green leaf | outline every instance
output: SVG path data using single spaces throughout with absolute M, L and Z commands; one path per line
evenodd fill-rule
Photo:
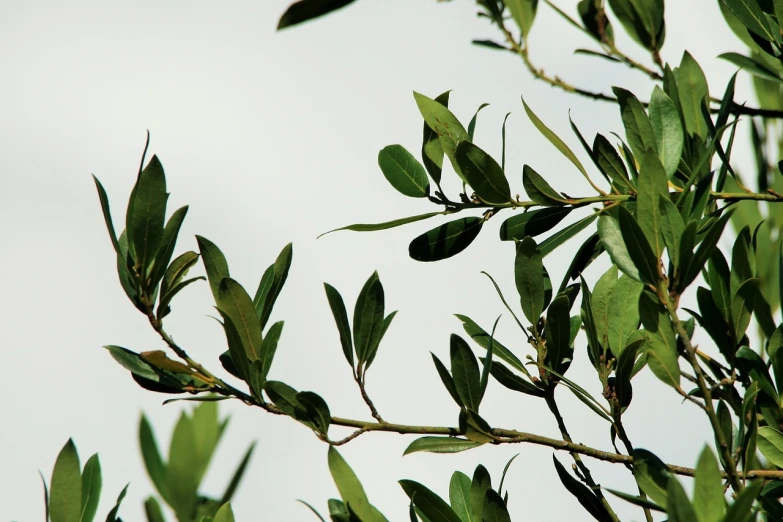
M 238 335 L 246 356 L 251 362 L 259 358 L 261 352 L 262 334 L 255 308 L 250 297 L 241 285 L 229 277 L 224 277 L 221 282 L 218 293 L 218 308 L 227 320 L 230 320 Z
M 500 238 L 502 241 L 513 240 L 521 240 L 528 236 L 534 237 L 550 230 L 562 221 L 573 209 L 573 207 L 556 207 L 554 208 L 546 208 L 524 212 L 511 217 L 506 220 L 501 224 L 500 231 Z
M 516 244 L 515 273 L 516 286 L 520 297 L 521 305 L 524 315 L 532 325 L 536 325 L 544 309 L 545 301 L 544 281 L 542 277 L 544 270 L 541 254 L 534 239 L 527 237 Z
M 427 196 L 429 184 L 425 168 L 416 160 L 414 156 L 401 145 L 395 144 L 382 148 L 378 155 L 378 164 L 389 183 L 399 192 L 406 196 L 419 198 Z
M 680 267 L 679 258 L 681 238 L 685 228 L 683 220 L 677 208 L 666 195 L 659 195 L 659 213 L 661 221 L 661 232 L 663 236 L 663 242 L 666 247 L 669 258 L 676 271 Z
M 621 116 L 626 132 L 626 139 L 635 157 L 641 158 L 647 150 L 657 153 L 656 149 L 657 145 L 655 134 L 653 130 L 652 125 L 643 106 L 632 92 L 614 86 L 613 91 L 618 100 Z
M 49 497 L 49 509 L 52 522 L 79 522 L 82 514 L 82 480 L 78 454 L 71 438 L 60 451 L 55 463 L 51 479 L 51 491 Z
M 246 471 L 255 447 L 256 443 L 254 440 L 248 448 L 236 469 L 220 500 L 221 504 L 227 503 L 233 498 L 234 494 Z
M 318 238 L 333 232 L 344 230 L 360 232 L 369 232 L 389 229 L 415 222 L 424 220 L 437 215 L 444 215 L 444 212 L 431 212 L 427 213 L 398 219 L 386 222 L 374 224 L 355 224 L 331 230 L 327 232 L 320 234 Z
M 585 28 L 598 42 L 605 41 L 610 44 L 614 44 L 614 36 L 612 26 L 603 9 L 599 11 L 593 0 L 580 0 L 577 5 L 577 9 Z
M 488 472 L 484 466 L 480 464 L 475 468 L 471 483 L 471 504 L 473 513 L 481 520 L 483 520 L 483 508 L 486 492 L 491 489 L 491 478 Z
M 102 480 L 100 463 L 97 453 L 89 458 L 84 467 L 81 478 L 82 504 L 80 522 L 92 522 L 96 514 L 100 497 L 102 486 Z
M 474 411 L 478 411 L 481 398 L 481 388 L 478 364 L 474 355 L 465 341 L 456 334 L 452 334 L 450 338 L 450 348 L 451 370 L 456 390 L 463 404 L 468 408 Z
M 279 30 L 299 24 L 306 21 L 320 17 L 353 3 L 354 0 L 300 0 L 291 4 L 281 17 L 278 23 L 277 30 Z
M 356 355 L 359 364 L 364 364 L 377 349 L 382 335 L 384 319 L 384 290 L 377 273 L 375 271 L 368 279 L 360 292 L 354 309 L 353 324 L 353 332 Z
M 236 376 L 243 380 L 247 381 L 251 374 L 250 372 L 251 362 L 248 357 L 241 337 L 232 319 L 227 315 L 221 313 L 223 320 L 223 327 L 229 349 L 228 354 L 231 363 L 230 367 L 236 370 Z
M 177 514 L 179 518 L 183 518 L 195 508 L 198 497 L 198 489 L 200 481 L 197 471 L 198 464 L 194 459 L 194 450 L 196 446 L 196 433 L 193 427 L 192 419 L 183 411 L 175 425 L 170 443 L 169 452 L 169 460 L 166 470 L 166 480 L 168 489 L 171 494 L 171 506 Z
M 553 461 L 557 473 L 562 483 L 566 488 L 590 514 L 594 518 L 599 521 L 603 522 L 612 520 L 612 518 L 601 503 L 594 493 L 578 480 L 571 476 L 553 454 Z
M 681 291 L 691 284 L 701 271 L 707 261 L 713 254 L 715 248 L 726 225 L 732 214 L 730 210 L 725 212 L 721 218 L 713 222 L 705 233 L 701 242 L 693 255 L 691 256 L 687 265 L 683 264 L 682 275 L 676 288 Z M 685 257 L 683 249 L 681 247 L 681 259 Z M 682 240 L 686 238 L 685 232 Z M 686 226 L 686 233 L 688 228 L 691 228 Z
M 305 417 L 312 422 L 316 430 L 324 436 L 326 436 L 331 422 L 331 415 L 327 404 L 322 397 L 313 392 L 304 391 L 296 394 L 296 400 L 304 409 Z
M 121 519 L 117 518 L 117 514 L 119 510 L 121 504 L 127 492 L 128 486 L 127 484 L 120 493 L 113 508 L 110 511 L 106 519 L 106 522 L 122 522 Z
M 173 254 L 178 236 L 188 210 L 187 205 L 176 210 L 169 219 L 164 228 L 160 244 L 159 250 L 155 258 L 150 277 L 151 284 L 155 286 L 159 284 L 168 270 L 169 263 Z
M 484 223 L 484 219 L 477 217 L 466 217 L 451 221 L 433 229 L 415 238 L 409 245 L 409 254 L 412 259 L 426 262 L 439 261 L 454 256 L 467 248 L 479 234 Z
M 148 474 L 157 491 L 167 503 L 171 504 L 171 497 L 166 480 L 166 466 L 161 457 L 152 427 L 144 414 L 142 414 L 139 426 L 139 441 L 141 452 L 145 465 Z
M 778 29 L 773 29 L 769 20 L 765 15 L 761 8 L 758 0 L 721 0 L 730 10 L 735 17 L 750 31 L 770 42 L 776 42 L 777 40 L 772 32 Z
M 641 449 L 634 449 L 632 453 L 633 461 L 633 473 L 638 485 L 645 494 L 654 502 L 662 507 L 667 508 L 668 504 L 668 482 L 672 476 L 667 466 L 656 456 L 647 450 Z
M 649 367 L 657 377 L 668 385 L 679 388 L 680 372 L 677 356 L 676 337 L 668 314 L 665 308 L 646 292 L 641 295 L 639 303 L 640 318 L 645 329 L 644 333 L 647 340 L 645 344 L 645 354 Z
M 471 478 L 459 471 L 455 471 L 450 479 L 449 492 L 449 501 L 452 508 L 459 517 L 462 522 L 482 522 L 480 514 L 474 514 L 471 502 Z
M 205 268 L 212 293 L 216 303 L 219 301 L 219 290 L 222 279 L 230 276 L 226 258 L 216 245 L 204 237 L 196 235 L 196 237 L 199 248 L 200 255 Z
M 644 233 L 634 217 L 623 206 L 619 206 L 618 209 L 619 226 L 622 238 L 631 260 L 638 270 L 638 276 L 641 282 L 656 286 L 661 276 L 658 258 L 646 238 Z M 637 274 L 629 273 L 618 263 L 619 268 L 625 272 L 628 276 L 633 278 Z
M 593 141 L 592 155 L 594 160 L 599 167 L 610 179 L 619 192 L 625 192 L 632 187 L 627 171 L 620 156 L 612 145 L 603 135 L 597 134 Z
M 615 372 L 615 385 L 618 401 L 622 409 L 627 408 L 630 404 L 633 394 L 631 381 L 633 374 L 633 368 L 636 361 L 639 348 L 645 341 L 641 339 L 631 343 L 627 346 L 623 348 L 619 356 Z
M 262 340 L 259 358 L 261 365 L 261 376 L 265 382 L 269 373 L 277 348 L 278 343 L 284 326 L 284 321 L 278 321 L 271 326 Z
M 696 467 L 694 491 L 693 506 L 699 522 L 720 522 L 725 514 L 726 506 L 722 484 L 722 480 L 718 463 L 711 449 L 706 444 L 701 453 Z
M 161 284 L 158 311 L 160 317 L 162 307 L 166 308 L 171 300 L 173 291 L 184 278 L 192 267 L 197 263 L 199 256 L 196 252 L 188 251 L 175 258 L 167 268 L 163 276 Z M 203 279 L 203 277 L 199 277 L 192 280 Z
M 527 39 L 528 35 L 533 24 L 537 8 L 538 0 L 503 0 L 503 2 L 509 10 L 513 19 L 514 19 L 517 24 L 524 39 Z
M 326 521 L 320 513 L 310 504 L 300 499 L 297 499 L 297 501 L 304 505 L 322 522 L 326 522 Z
M 751 512 L 753 508 L 754 501 L 758 498 L 761 490 L 764 484 L 764 480 L 754 480 L 747 487 L 738 494 L 734 503 L 730 505 L 722 522 L 747 522 L 750 518 Z
M 480 200 L 491 205 L 501 205 L 511 201 L 510 187 L 503 171 L 496 161 L 479 147 L 468 141 L 461 141 L 455 151 L 455 159 L 460 168 L 463 178 L 473 189 Z
M 618 220 L 614 217 L 607 214 L 603 214 L 599 217 L 598 224 L 598 230 L 601 241 L 609 255 L 613 263 L 624 273 L 636 281 L 642 281 L 637 267 L 631 258 L 622 236 Z
M 570 306 L 569 299 L 564 295 L 559 295 L 551 304 L 547 309 L 545 334 L 546 340 L 546 359 L 549 366 L 562 374 L 569 363 L 563 361 L 571 358 L 570 339 L 570 323 L 569 312 Z
M 734 339 L 739 340 L 744 336 L 749 325 L 754 306 L 754 301 L 758 292 L 759 279 L 754 278 L 746 281 L 740 286 L 731 300 L 731 314 L 733 322 L 733 327 Z
M 639 300 L 644 286 L 626 275 L 622 275 L 612 287 L 611 296 L 607 304 L 607 326 L 606 330 L 608 345 L 614 355 L 619 356 L 628 343 L 629 336 L 638 329 L 640 320 L 639 313 Z
M 253 303 L 260 322 L 261 329 L 264 329 L 271 314 L 275 303 L 286 281 L 292 260 L 292 244 L 288 243 L 281 251 L 273 264 L 268 267 L 264 274 L 254 297 Z
M 589 359 L 594 368 L 602 368 L 601 357 L 603 353 L 602 344 L 598 341 L 602 338 L 604 346 L 606 345 L 605 339 L 607 330 L 608 318 L 600 317 L 596 311 L 600 312 L 604 310 L 608 311 L 608 303 L 599 302 L 594 305 L 593 301 L 595 294 L 591 294 L 590 290 L 584 278 L 580 274 L 580 284 L 582 292 L 582 301 L 580 309 L 580 315 L 585 328 L 588 345 L 588 353 Z M 608 276 L 613 285 L 616 281 L 617 268 L 613 266 L 610 270 L 612 274 Z M 599 283 L 607 278 L 606 274 L 599 279 Z M 600 287 L 597 282 L 596 287 L 596 293 Z M 608 299 L 608 291 L 601 294 L 606 293 Z
M 344 302 L 338 290 L 327 283 L 324 283 L 324 287 L 331 310 L 338 330 L 343 351 L 347 361 L 352 368 L 354 363 L 351 331 Z
M 328 461 L 330 472 L 343 500 L 348 506 L 361 520 L 370 522 L 377 519 L 368 500 L 363 488 L 358 478 L 348 464 L 334 447 L 330 446 L 328 452 Z
M 665 509 L 646 498 L 641 497 L 632 495 L 619 491 L 608 488 L 601 488 L 622 499 L 627 501 L 635 505 L 657 511 L 665 512 Z
M 98 179 L 98 178 L 93 175 L 93 177 L 98 193 L 104 219 L 111 241 L 116 253 L 119 254 L 120 252 L 118 241 L 114 227 L 109 205 L 108 196 L 103 186 Z
M 463 323 L 463 327 L 466 333 L 481 347 L 488 350 L 491 342 L 493 355 L 507 362 L 524 373 L 525 369 L 522 363 L 510 350 L 500 343 L 468 317 L 460 314 L 454 314 Z
M 482 369 L 480 381 L 480 391 L 479 402 L 483 400 L 489 380 L 489 377 L 493 360 L 494 344 L 494 336 L 500 316 L 498 317 L 494 323 L 489 343 L 486 349 L 487 351 L 487 357 L 482 359 Z
M 235 519 L 230 503 L 224 503 L 218 510 L 213 519 L 213 522 L 234 522 Z
M 727 52 L 719 55 L 718 57 L 728 61 L 739 67 L 749 73 L 761 78 L 778 83 L 783 82 L 779 73 L 772 69 L 762 62 L 752 57 L 747 57 L 739 53 L 733 52 Z
M 585 217 L 553 234 L 539 244 L 539 250 L 544 258 L 560 246 L 571 239 L 591 224 L 599 215 L 597 212 Z
M 672 477 L 668 482 L 667 487 L 667 512 L 669 522 L 689 522 L 697 520 L 694 510 L 682 486 L 677 479 Z
M 664 13 L 664 0 L 609 0 L 609 4 L 626 31 L 633 39 L 650 51 L 659 51 L 664 43 L 665 36 Z
M 658 156 L 668 178 L 672 177 L 677 171 L 684 144 L 683 130 L 678 109 L 674 103 L 659 86 L 655 86 L 649 105 L 649 116 L 657 147 Z
M 414 92 L 414 97 L 420 112 L 426 123 L 438 136 L 443 151 L 450 160 L 455 171 L 462 180 L 467 182 L 460 170 L 455 158 L 455 154 L 457 146 L 461 141 L 470 141 L 470 137 L 465 129 L 459 121 L 446 106 L 419 93 Z
M 428 173 L 435 183 L 439 185 L 441 177 L 444 152 L 437 133 L 425 121 L 423 125 L 422 159 L 425 167 Z M 445 107 L 448 107 L 449 95 L 449 91 L 446 91 L 433 100 Z
M 589 177 L 584 167 L 573 152 L 560 137 L 559 137 L 538 118 L 522 99 L 522 102 L 526 113 L 534 125 L 539 131 L 545 137 L 580 171 L 585 178 L 589 181 Z
M 477 121 L 477 116 L 481 110 L 490 105 L 487 103 L 482 103 L 478 108 L 474 115 L 469 123 L 467 131 L 470 139 L 472 141 L 474 137 L 474 134 Z
M 549 185 L 547 181 L 528 165 L 523 165 L 523 187 L 527 195 L 534 202 L 546 206 L 559 206 L 564 204 L 568 201 L 561 196 Z
M 166 522 L 162 509 L 159 503 L 155 497 L 151 496 L 147 498 L 144 504 L 144 508 L 147 519 L 147 522 Z
M 104 346 L 110 353 L 113 358 L 124 368 L 134 374 L 152 380 L 158 380 L 158 375 L 155 370 L 135 353 L 122 347 L 111 345 Z
M 691 55 L 685 50 L 676 74 L 678 90 L 686 134 L 690 136 L 697 136 L 705 140 L 709 132 L 701 110 L 702 101 L 709 96 L 709 92 L 706 78 L 701 68 Z
M 655 153 L 651 151 L 646 151 L 638 156 L 641 162 L 637 187 L 637 204 L 636 219 L 648 243 L 652 248 L 655 257 L 659 258 L 664 250 L 662 217 L 660 209 L 660 197 L 669 198 L 667 176 Z
M 491 375 L 503 386 L 511 390 L 542 398 L 545 395 L 543 390 L 542 390 L 527 380 L 517 375 L 507 368 L 501 363 L 497 361 L 493 361 L 490 370 Z
M 405 450 L 403 455 L 418 452 L 445 453 L 455 453 L 465 451 L 480 446 L 480 443 L 456 437 L 423 436 L 413 441 Z
M 483 521 L 488 522 L 511 522 L 511 518 L 504 501 L 500 494 L 491 489 L 486 491 L 482 514 Z
M 768 426 L 758 428 L 758 437 L 757 441 L 759 450 L 768 460 L 772 464 L 779 468 L 783 468 L 783 433 L 776 429 Z
M 432 358 L 441 379 L 445 387 L 458 406 L 463 407 L 465 406 L 456 388 L 454 380 L 452 376 L 440 360 L 432 352 L 431 354 Z
M 449 505 L 442 499 L 425 486 L 417 482 L 410 480 L 400 480 L 399 483 L 405 492 L 412 501 L 416 508 L 431 522 L 462 522 L 459 517 Z
M 167 197 L 165 176 L 163 168 L 157 156 L 153 156 L 149 163 L 140 173 L 130 196 L 126 217 L 126 224 L 129 252 L 137 267 L 146 277 L 151 271 L 163 237 Z

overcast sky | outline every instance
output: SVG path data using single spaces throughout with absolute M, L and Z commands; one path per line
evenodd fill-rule
M 36 521 L 44 516 L 39 470 L 48 478 L 60 447 L 73 436 L 83 460 L 99 451 L 104 472 L 103 518 L 125 482 L 132 484 L 120 514 L 128 521 L 143 519 L 142 501 L 152 491 L 136 446 L 139 413 L 147 412 L 164 448 L 183 403 L 161 406 L 166 397 L 140 389 L 100 346 L 114 343 L 140 352 L 164 347 L 122 292 L 115 271 L 115 261 L 90 173 L 100 177 L 110 196 L 116 222 L 121 222 L 148 128 L 152 135 L 151 148 L 166 168 L 171 209 L 190 204 L 178 251 L 197 250 L 194 233 L 208 237 L 225 251 L 233 276 L 251 290 L 285 243 L 294 242 L 294 263 L 273 317 L 287 322 L 270 377 L 321 394 L 337 416 L 370 419 L 352 380 L 322 288 L 324 280 L 340 289 L 350 309 L 365 279 L 377 268 L 386 291 L 387 308 L 400 310 L 368 377 L 368 390 L 389 422 L 455 425 L 458 411 L 434 372 L 429 351 L 447 360 L 449 333 L 462 331 L 453 313 L 467 314 L 486 327 L 500 314 L 499 340 L 525 354 L 525 342 L 480 270 L 489 271 L 513 298 L 513 246 L 497 241 L 498 218 L 491 220 L 475 243 L 461 255 L 437 264 L 416 263 L 406 255 L 409 241 L 440 222 L 435 220 L 375 234 L 338 233 L 316 240 L 318 233 L 351 223 L 381 221 L 436 210 L 431 203 L 398 195 L 377 168 L 377 150 L 394 142 L 419 151 L 422 123 L 411 93 L 415 90 L 433 96 L 452 88 L 452 110 L 466 123 L 481 102 L 492 104 L 479 115 L 476 143 L 499 156 L 502 117 L 509 111 L 507 170 L 515 192 L 521 192 L 521 166 L 527 162 L 559 189 L 588 196 L 588 187 L 570 164 L 540 136 L 523 115 L 520 96 L 586 160 L 568 126 L 568 109 L 585 136 L 622 131 L 616 107 L 569 96 L 532 79 L 517 57 L 471 46 L 470 39 L 498 37 L 468 1 L 437 3 L 432 0 L 363 1 L 325 19 L 276 34 L 276 21 L 289 2 L 139 1 L 123 5 L 112 2 L 31 0 L 0 6 L 0 55 L 4 70 L 0 91 L 0 230 L 2 241 L 0 359 L 4 383 L 0 453 L 0 520 Z M 446 497 L 450 475 L 456 468 L 470 475 L 483 462 L 497 482 L 506 460 L 520 453 L 507 478 L 512 516 L 551 520 L 585 520 L 589 517 L 559 483 L 547 448 L 527 445 L 484 447 L 454 456 L 423 454 L 400 457 L 413 437 L 369 433 L 340 449 L 364 483 L 370 499 L 391 520 L 405 520 L 408 500 L 395 481 L 415 478 Z M 214 495 L 222 491 L 243 450 L 255 439 L 260 445 L 234 503 L 237 520 L 315 520 L 295 499 L 305 499 L 326 513 L 326 500 L 338 496 L 327 469 L 325 445 L 299 423 L 226 401 L 220 409 L 232 419 L 203 488 Z M 706 418 L 646 372 L 637 377 L 626 426 L 635 445 L 651 449 L 668 462 L 691 466 L 709 434 Z M 592 44 L 543 4 L 531 35 L 531 57 L 549 73 L 601 92 L 619 84 L 646 98 L 653 86 L 640 74 L 599 59 L 570 54 Z M 667 2 L 665 60 L 676 63 L 686 47 L 706 69 L 713 94 L 720 96 L 734 67 L 715 58 L 721 52 L 743 49 L 724 25 L 715 1 Z M 223 376 L 217 356 L 226 349 L 206 283 L 187 288 L 176 300 L 166 328 L 195 358 Z M 540 402 L 491 383 L 481 413 L 493 425 L 559 437 L 555 424 Z M 609 427 L 561 389 L 562 410 L 576 440 L 609 451 Z M 586 460 L 600 484 L 631 492 L 636 488 L 626 469 Z M 597 395 L 601 391 L 583 350 L 579 349 L 569 375 Z M 547 259 L 548 270 L 559 280 L 578 242 Z M 642 512 L 614 499 L 618 513 L 639 520 Z M 618 43 L 640 61 L 648 58 L 619 34 Z M 746 76 L 740 76 L 737 101 L 751 100 Z M 606 267 L 605 261 L 588 272 L 593 281 Z M 572 14 L 576 2 L 557 2 Z M 556 455 L 570 469 L 568 454 Z

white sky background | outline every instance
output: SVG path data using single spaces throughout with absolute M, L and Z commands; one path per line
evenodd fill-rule
M 274 26 L 289 2 L 134 2 L 132 7 L 86 0 L 64 3 L 41 0 L 0 6 L 0 58 L 4 71 L 0 89 L 0 230 L 2 241 L 0 359 L 6 396 L 0 404 L 0 520 L 41 521 L 44 511 L 38 469 L 48 478 L 60 447 L 73 436 L 83 461 L 98 451 L 104 471 L 104 496 L 98 516 L 103 517 L 126 482 L 132 483 L 120 515 L 128 521 L 143 519 L 142 501 L 151 491 L 136 444 L 140 411 L 148 413 L 164 449 L 183 403 L 160 406 L 167 397 L 140 389 L 100 346 L 113 343 L 139 351 L 164 348 L 120 288 L 91 173 L 105 184 L 120 224 L 148 128 L 152 134 L 151 152 L 159 155 L 166 169 L 171 209 L 191 205 L 177 252 L 197 249 L 193 234 L 208 236 L 225 251 L 233 276 L 253 292 L 262 273 L 288 241 L 294 242 L 294 263 L 272 319 L 287 322 L 270 377 L 323 395 L 335 415 L 370 419 L 343 356 L 321 283 L 326 280 L 341 290 L 350 311 L 364 280 L 377 268 L 386 289 L 387 310 L 400 309 L 369 375 L 369 391 L 383 416 L 390 422 L 455 425 L 458 411 L 434 371 L 429 352 L 448 360 L 448 334 L 463 332 L 453 313 L 465 313 L 487 328 L 502 313 L 498 337 L 524 354 L 525 342 L 480 270 L 493 274 L 515 304 L 512 245 L 497 241 L 497 228 L 507 212 L 490 221 L 470 249 L 448 261 L 426 265 L 408 259 L 408 241 L 440 223 L 434 220 L 374 234 L 338 233 L 315 241 L 318 233 L 351 223 L 381 221 L 434 210 L 434 205 L 399 195 L 386 183 L 375 161 L 379 148 L 399 142 L 418 156 L 422 123 L 410 91 L 434 95 L 453 88 L 451 109 L 466 123 L 481 102 L 492 104 L 480 114 L 476 142 L 499 157 L 501 119 L 509 110 L 507 164 L 513 190 L 521 192 L 521 166 L 528 162 L 558 189 L 573 195 L 589 193 L 579 173 L 526 121 L 519 95 L 590 164 L 568 126 L 567 109 L 590 142 L 595 132 L 621 132 L 617 107 L 568 96 L 532 79 L 516 56 L 471 46 L 471 38 L 498 38 L 469 1 L 438 4 L 433 1 L 360 2 L 325 19 L 276 34 Z M 395 481 L 411 477 L 445 496 L 453 469 L 471 474 L 478 463 L 485 463 L 497 485 L 504 462 L 520 452 L 507 480 L 512 516 L 585 521 L 589 517 L 558 481 L 548 448 L 529 445 L 486 447 L 457 455 L 400 454 L 414 437 L 368 433 L 340 449 L 364 483 L 369 498 L 392 520 L 406 520 L 407 498 Z M 326 513 L 326 499 L 338 495 L 326 468 L 326 446 L 299 423 L 224 401 L 220 410 L 233 416 L 203 488 L 210 494 L 221 492 L 245 448 L 254 439 L 260 444 L 233 506 L 238 520 L 316 520 L 294 499 L 302 497 Z M 691 466 L 708 435 L 706 418 L 646 372 L 637 378 L 626 425 L 633 442 L 674 463 Z M 532 58 L 547 71 L 586 88 L 605 91 L 617 83 L 645 98 L 653 86 L 642 76 L 619 65 L 569 52 L 592 44 L 542 4 L 531 36 Z M 685 45 L 707 71 L 713 95 L 720 96 L 734 67 L 714 57 L 742 47 L 725 27 L 715 2 L 669 2 L 664 59 L 677 64 Z M 223 376 L 217 357 L 225 349 L 222 331 L 209 316 L 214 314 L 207 284 L 192 285 L 176 299 L 166 328 L 195 358 Z M 491 383 L 481 414 L 493 425 L 558 437 L 554 421 L 541 402 Z M 574 439 L 609 451 L 609 428 L 564 390 L 557 394 Z M 598 483 L 632 492 L 636 486 L 627 470 L 586 459 Z M 600 388 L 581 346 L 569 375 L 598 395 Z M 578 242 L 545 260 L 558 282 Z M 642 519 L 641 511 L 614 498 L 613 505 L 624 518 Z M 747 77 L 739 76 L 738 101 L 750 99 Z M 646 55 L 619 35 L 620 45 L 642 61 Z M 456 198 L 454 175 L 444 170 L 447 190 Z M 594 281 L 605 263 L 589 271 Z M 556 455 L 570 469 L 569 455 Z

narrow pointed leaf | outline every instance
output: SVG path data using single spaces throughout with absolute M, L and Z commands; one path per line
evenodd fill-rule
M 455 453 L 465 451 L 480 446 L 480 443 L 456 437 L 425 436 L 414 440 L 405 450 L 403 455 L 418 452 L 445 453 Z

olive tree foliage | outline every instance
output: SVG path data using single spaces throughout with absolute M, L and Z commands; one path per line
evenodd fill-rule
M 468 120 L 449 111 L 450 92 L 413 95 L 423 121 L 422 150 L 411 152 L 399 145 L 385 146 L 377 156 L 381 173 L 401 195 L 430 201 L 433 211 L 374 224 L 352 224 L 337 230 L 377 231 L 405 225 L 418 229 L 408 247 L 412 259 L 433 263 L 462 253 L 491 222 L 499 222 L 499 240 L 515 243 L 514 288 L 495 286 L 499 301 L 520 328 L 517 339 L 496 339 L 493 326 L 457 314 L 461 330 L 450 335 L 448 352 L 436 350 L 431 359 L 440 382 L 455 402 L 454 426 L 407 425 L 385 421 L 367 392 L 367 373 L 397 312 L 386 310 L 383 285 L 375 272 L 349 303 L 335 286 L 323 285 L 336 326 L 335 345 L 340 347 L 369 413 L 363 420 L 337 417 L 317 391 L 301 390 L 269 377 L 285 322 L 273 320 L 273 307 L 286 282 L 294 253 L 287 244 L 256 282 L 237 282 L 216 242 L 197 235 L 198 250 L 174 254 L 187 206 L 166 215 L 167 189 L 163 166 L 155 155 L 145 164 L 146 148 L 121 226 L 114 222 L 102 183 L 95 181 L 117 263 L 121 288 L 162 340 L 164 350 L 139 353 L 116 345 L 105 347 L 141 387 L 157 393 L 192 394 L 191 400 L 238 400 L 272 414 L 292 417 L 328 446 L 327 462 L 341 498 L 327 501 L 331 521 L 385 521 L 336 447 L 379 431 L 414 436 L 405 452 L 455 453 L 488 444 L 530 443 L 556 449 L 552 471 L 592 518 L 601 521 L 619 520 L 612 506 L 621 501 L 635 504 L 647 521 L 664 516 L 671 521 L 730 522 L 783 520 L 783 316 L 783 135 L 783 0 L 721 0 L 715 4 L 736 36 L 738 51 L 719 56 L 752 76 L 760 106 L 750 107 L 734 101 L 735 74 L 726 85 L 710 85 L 698 62 L 684 49 L 679 63 L 664 63 L 659 53 L 666 38 L 665 0 L 582 0 L 567 9 L 547 0 L 478 0 L 478 12 L 497 32 L 497 40 L 474 40 L 475 44 L 516 55 L 535 78 L 572 93 L 606 103 L 606 111 L 619 109 L 626 135 L 583 136 L 572 121 L 573 136 L 557 136 L 522 99 L 522 108 L 533 124 L 590 184 L 590 194 L 565 193 L 552 176 L 524 165 L 521 187 L 505 167 L 505 122 L 501 157 L 492 157 L 473 139 L 478 111 Z M 213 402 L 206 402 L 178 422 L 167 463 L 160 456 L 150 427 L 142 420 L 141 443 L 144 461 L 159 494 L 181 520 L 233 520 L 227 503 L 253 448 L 240 464 L 223 499 L 211 500 L 197 496 L 198 483 L 222 430 Z M 624 413 L 633 406 L 634 377 L 649 371 L 710 427 L 715 441 L 694 457 L 695 468 L 660 460 L 653 449 L 635 447 L 624 424 Z M 650 90 L 637 93 L 607 85 L 607 92 L 592 92 L 545 73 L 529 56 L 528 38 L 538 8 L 553 9 L 584 35 L 593 48 L 577 50 L 588 59 L 604 58 L 649 77 Z M 503 475 L 495 483 L 481 464 L 471 477 L 458 471 L 450 479 L 448 500 L 412 479 L 398 482 L 410 499 L 410 520 L 430 522 L 510 521 Z M 201 279 L 211 288 L 227 348 L 211 361 L 195 361 L 164 327 L 180 292 Z M 482 418 L 480 407 L 489 383 L 507 388 L 509 400 L 544 402 L 557 424 L 561 438 L 549 438 Z M 607 427 L 607 450 L 575 443 L 558 406 L 558 395 L 572 393 L 585 405 L 587 417 Z M 353 1 L 303 0 L 292 4 L 279 21 L 280 30 L 348 6 Z M 622 491 L 604 488 L 593 480 L 589 467 L 595 459 L 626 467 L 629 479 Z M 732 155 L 738 119 L 749 120 L 756 165 L 734 165 Z M 567 375 L 576 357 L 588 359 L 603 392 L 597 398 Z M 567 244 L 574 257 L 564 275 L 551 278 L 546 257 Z M 613 34 L 622 30 L 649 55 L 645 62 L 634 60 L 616 45 Z M 69 482 L 58 475 L 59 458 L 49 496 L 53 521 L 70 519 L 53 513 Z M 596 280 L 585 280 L 582 272 L 600 256 L 607 256 L 612 266 Z M 180 447 L 198 447 L 202 457 L 177 470 Z M 81 475 L 72 444 L 64 448 L 73 477 L 88 477 L 91 458 Z M 157 499 L 146 503 L 149 522 L 164 520 Z M 440 214 L 454 217 L 429 231 L 421 222 Z M 686 494 L 679 477 L 694 477 L 693 495 Z M 731 236 L 733 247 L 722 252 L 718 241 Z M 584 164 L 574 151 L 581 147 L 593 164 Z M 351 428 L 349 435 L 337 439 L 335 428 Z M 712 343 L 694 344 L 697 330 Z M 685 294 L 697 307 L 680 306 Z M 188 276 L 200 264 L 205 275 Z

